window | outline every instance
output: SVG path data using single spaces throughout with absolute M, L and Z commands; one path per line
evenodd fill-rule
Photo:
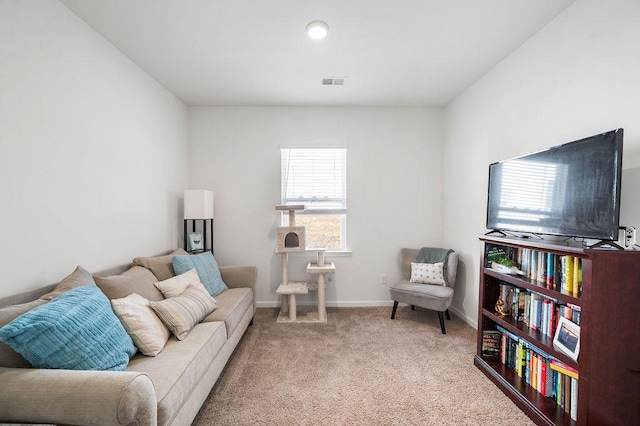
M 343 148 L 281 148 L 281 203 L 285 205 L 304 204 L 307 210 L 296 213 L 296 225 L 306 225 L 306 247 L 323 247 L 329 250 L 346 250 L 346 166 L 347 150 Z M 285 211 L 282 216 L 282 223 L 284 227 L 288 224 L 288 215 Z

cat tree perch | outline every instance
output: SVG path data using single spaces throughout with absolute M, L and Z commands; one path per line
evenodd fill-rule
M 277 228 L 277 252 L 281 255 L 282 267 L 282 281 L 276 292 L 282 296 L 282 307 L 276 322 L 327 322 L 325 293 L 326 279 L 324 275 L 335 272 L 335 265 L 331 262 L 325 262 L 324 256 L 326 249 L 322 248 L 306 249 L 305 226 L 295 226 L 295 212 L 306 209 L 304 205 L 277 205 L 276 210 L 289 212 L 289 226 Z M 308 262 L 306 269 L 306 273 L 319 276 L 317 282 L 292 282 L 288 280 L 288 253 L 293 252 L 305 252 L 314 250 L 318 255 L 316 262 Z M 298 313 L 296 302 L 296 296 L 300 294 L 308 294 L 309 291 L 317 291 L 318 307 L 317 312 L 311 311 L 302 311 Z

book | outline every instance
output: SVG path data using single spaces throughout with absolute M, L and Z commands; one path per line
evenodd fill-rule
M 553 358 L 550 363 L 550 368 L 564 375 L 577 379 L 579 378 L 579 374 L 577 370 Z
M 519 315 L 519 295 L 522 289 L 515 287 L 511 293 L 512 298 L 511 299 L 512 306 L 511 307 L 511 315 L 516 321 Z
M 547 262 L 546 283 L 546 287 L 550 289 L 552 289 L 554 284 L 554 272 L 555 258 L 554 260 L 555 255 L 552 253 L 547 253 Z
M 571 399 L 571 377 L 565 375 L 564 378 L 565 383 L 564 387 L 565 391 L 564 399 L 564 403 L 563 407 L 566 413 L 570 413 Z
M 561 287 L 562 267 L 562 256 L 560 255 L 555 255 L 554 258 L 554 272 L 553 289 L 557 291 L 560 291 Z
M 565 387 L 564 378 L 564 374 L 560 373 L 558 373 L 558 390 L 557 403 L 560 407 L 564 408 L 564 395 Z
M 523 290 L 519 292 L 518 299 L 518 308 L 517 310 L 518 314 L 516 320 L 519 321 L 525 321 L 525 311 L 527 304 L 527 300 L 529 296 L 529 294 L 526 290 L 522 289 Z
M 538 367 L 537 362 L 537 357 L 534 351 L 529 350 L 530 364 L 530 374 L 529 372 L 530 385 L 536 390 L 538 389 L 537 384 L 537 371 Z
M 563 277 L 563 287 L 561 293 L 568 295 L 571 295 L 573 291 L 573 257 L 569 256 L 563 256 L 564 260 Z
M 511 266 L 512 253 L 512 249 L 508 247 L 503 246 L 489 245 L 486 256 L 486 266 L 491 268 L 491 264 L 494 262 L 507 266 Z
M 519 359 L 517 358 L 518 354 L 518 341 L 515 339 L 510 339 L 510 355 L 508 367 L 509 367 L 517 373 L 519 366 Z
M 513 308 L 513 292 L 515 288 L 514 286 L 506 284 L 501 284 L 500 287 L 500 295 L 499 295 L 502 305 L 503 312 L 502 313 L 506 316 L 512 316 Z
M 546 287 L 547 267 L 547 254 L 543 252 L 540 252 L 539 255 L 538 267 L 537 278 L 537 283 L 540 285 L 545 285 Z
M 581 281 L 581 259 L 577 257 L 574 257 L 573 260 L 574 261 L 573 266 L 573 282 L 571 288 L 571 293 L 574 297 L 578 297 L 580 291 Z
M 500 358 L 501 352 L 501 346 L 502 332 L 495 330 L 483 330 L 482 351 L 482 356 L 490 358 Z
M 566 303 L 567 308 L 570 308 L 570 315 L 569 319 L 577 325 L 580 325 L 581 307 L 577 305 L 570 303 Z
M 526 248 L 521 248 L 520 251 L 520 259 L 521 269 L 525 277 L 528 277 L 530 272 L 530 249 Z
M 542 315 L 540 327 L 540 330 L 543 334 L 548 335 L 548 324 L 549 310 L 550 302 L 547 298 L 542 301 Z
M 544 357 L 541 357 L 540 364 L 540 383 L 538 391 L 544 396 L 551 396 L 547 394 L 548 385 L 547 368 L 547 364 L 548 360 Z
M 574 378 L 571 378 L 571 388 L 570 411 L 570 416 L 572 420 L 577 421 L 578 401 L 578 380 Z

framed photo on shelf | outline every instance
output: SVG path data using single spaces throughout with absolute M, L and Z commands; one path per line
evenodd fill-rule
M 188 246 L 190 251 L 200 250 L 204 250 L 204 245 L 203 234 L 199 232 L 193 232 L 188 234 Z
M 568 319 L 564 317 L 560 317 L 553 341 L 553 345 L 555 349 L 567 355 L 577 362 L 580 346 L 580 326 L 579 326 Z

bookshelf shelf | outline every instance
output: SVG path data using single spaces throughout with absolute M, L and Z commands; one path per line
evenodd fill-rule
M 535 342 L 534 345 L 547 353 L 554 353 L 554 356 L 573 368 L 578 368 L 577 362 L 560 352 L 557 352 L 553 347 L 553 339 L 550 337 L 530 328 L 523 321 L 517 321 L 512 318 L 505 317 L 501 317 L 490 311 L 484 309 L 483 313 L 485 317 L 491 319 L 495 325 L 499 325 L 521 338 L 531 342 Z
M 491 276 L 507 283 L 539 293 L 551 298 L 567 303 L 580 304 L 580 299 L 542 286 L 542 284 L 535 283 L 530 280 L 511 275 L 503 274 L 490 269 L 486 269 L 485 274 Z
M 473 363 L 525 412 L 538 425 L 640 424 L 640 311 L 634 298 L 640 281 L 640 251 L 626 251 L 586 248 L 569 244 L 537 240 L 490 236 L 481 236 L 482 247 L 481 256 L 477 352 Z M 580 325 L 580 351 L 577 361 L 553 347 L 553 331 L 559 315 L 568 316 Z M 549 270 L 546 282 L 543 265 L 535 272 L 525 271 L 525 276 L 503 274 L 489 267 L 497 252 L 522 265 L 538 257 L 548 259 Z M 553 394 L 543 395 L 544 387 L 534 374 L 547 377 L 536 365 L 544 364 L 549 372 L 552 362 L 577 372 L 577 380 L 571 379 L 570 374 L 556 376 L 567 388 L 552 386 Z M 511 348 L 500 353 L 498 358 L 489 357 L 491 352 L 482 352 L 485 335 L 497 330 L 501 339 L 500 349 Z M 554 269 L 562 261 L 573 263 L 576 271 L 572 278 L 567 278 L 572 272 L 563 268 L 561 278 Z M 499 302 L 512 310 L 497 312 Z

